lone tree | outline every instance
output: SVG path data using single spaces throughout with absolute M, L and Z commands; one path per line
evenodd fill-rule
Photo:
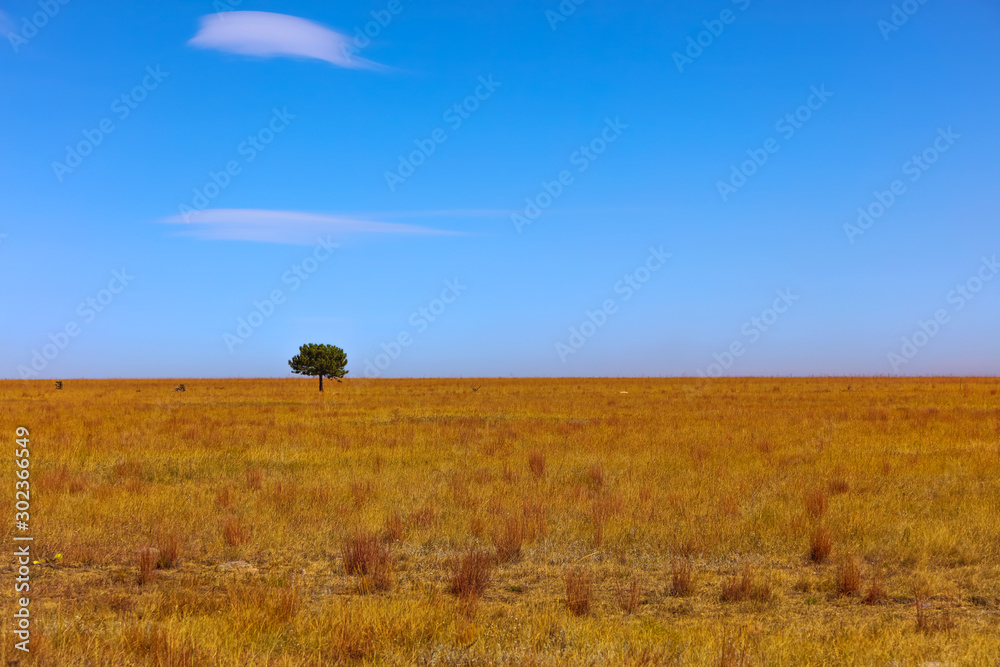
M 311 376 L 319 376 L 319 390 L 323 392 L 323 380 L 324 376 L 336 379 L 338 383 L 348 373 L 346 369 L 347 357 L 343 349 L 337 346 L 321 344 L 306 344 L 299 347 L 299 353 L 288 362 L 293 373 Z

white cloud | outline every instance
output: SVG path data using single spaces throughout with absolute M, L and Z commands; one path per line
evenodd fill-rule
M 380 222 L 356 217 L 299 212 L 256 209 L 208 209 L 185 216 L 177 215 L 164 218 L 159 222 L 193 227 L 187 233 L 198 238 L 216 240 L 236 240 L 294 244 L 313 244 L 317 236 L 325 234 L 347 234 L 354 233 L 436 235 L 448 235 L 457 233 L 406 224 Z
M 319 59 L 344 68 L 381 68 L 378 64 L 352 55 L 353 47 L 351 38 L 319 24 L 299 17 L 276 13 L 252 11 L 230 11 L 201 17 L 201 30 L 187 43 L 195 47 L 215 49 L 236 54 L 265 57 L 286 56 Z

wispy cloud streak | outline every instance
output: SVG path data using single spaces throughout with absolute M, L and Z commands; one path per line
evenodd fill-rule
M 161 219 L 162 223 L 180 225 L 188 228 L 182 233 L 204 239 L 219 240 L 235 240 L 293 244 L 311 244 L 319 234 L 398 234 L 421 235 L 452 235 L 458 233 L 407 224 L 382 222 L 353 216 L 333 215 L 304 212 L 256 209 L 206 209 L 186 216 L 176 215 Z

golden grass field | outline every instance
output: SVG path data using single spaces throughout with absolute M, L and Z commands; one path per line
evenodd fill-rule
M 1000 382 L 992 378 L 612 379 L 347 380 L 318 393 L 316 380 L 125 380 L 46 382 L 0 381 L 0 418 L 13 455 L 16 426 L 31 429 L 31 523 L 37 564 L 31 571 L 32 653 L 16 651 L 9 631 L 15 603 L 13 555 L 3 560 L 4 665 L 151 665 L 180 667 L 270 665 L 836 665 L 999 665 L 1000 639 Z M 13 527 L 15 469 L 11 458 L 0 506 Z

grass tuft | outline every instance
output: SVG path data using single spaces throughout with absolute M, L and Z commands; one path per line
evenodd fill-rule
M 868 605 L 876 605 L 883 604 L 888 601 L 887 589 L 884 570 L 877 565 L 873 567 L 873 572 L 868 589 L 862 601 Z
M 813 563 L 820 564 L 824 563 L 828 558 L 832 551 L 832 540 L 828 530 L 825 526 L 820 526 L 814 530 L 810 540 L 809 558 Z
M 263 469 L 259 467 L 251 467 L 246 470 L 245 475 L 245 481 L 247 488 L 256 491 L 262 488 L 264 473 Z
M 228 546 L 235 547 L 246 544 L 249 540 L 251 531 L 249 526 L 245 524 L 238 517 L 230 516 L 224 520 L 222 529 L 224 541 Z
M 567 607 L 572 614 L 579 616 L 589 613 L 591 609 L 593 593 L 593 584 L 590 572 L 582 568 L 572 568 L 564 576 L 567 596 L 566 603 Z
M 178 564 L 180 551 L 181 538 L 179 533 L 175 530 L 161 530 L 157 537 L 157 542 L 158 556 L 157 567 L 161 569 L 169 569 L 174 568 Z
M 674 557 L 672 561 L 671 570 L 671 584 L 670 591 L 671 595 L 678 597 L 686 597 L 692 595 L 694 591 L 693 580 L 693 559 L 689 557 Z
M 746 564 L 739 575 L 734 575 L 724 582 L 720 594 L 720 600 L 724 602 L 752 601 L 760 603 L 769 602 L 773 596 L 772 585 L 768 582 L 759 582 L 750 564 Z
M 586 475 L 586 483 L 594 490 L 599 490 L 604 487 L 606 480 L 606 474 L 603 466 L 599 463 L 594 463 L 588 468 Z
M 233 493 L 232 489 L 229 485 L 225 485 L 216 492 L 215 502 L 218 507 L 222 509 L 228 509 L 232 506 L 233 500 Z
M 497 562 L 501 564 L 509 563 L 517 560 L 521 557 L 522 547 L 525 535 L 525 520 L 520 517 L 508 516 L 503 520 L 503 525 L 492 532 L 492 540 L 495 546 Z
M 840 495 L 848 492 L 850 488 L 849 482 L 842 477 L 835 477 L 829 481 L 828 485 L 829 493 L 832 495 Z
M 944 608 L 936 613 L 930 608 L 931 605 L 923 596 L 919 595 L 915 597 L 916 617 L 916 627 L 917 631 L 923 634 L 929 635 L 941 632 L 945 632 L 949 633 L 957 626 L 949 608 Z
M 544 454 L 541 450 L 535 449 L 530 452 L 528 456 L 528 465 L 530 470 L 535 477 L 540 479 L 545 476 L 546 468 L 546 458 Z
M 383 530 L 383 537 L 388 542 L 397 542 L 402 540 L 404 536 L 404 520 L 402 514 L 397 510 L 386 517 Z
M 482 597 L 491 584 L 493 565 L 493 559 L 486 551 L 473 547 L 468 549 L 461 555 L 452 558 L 449 582 L 449 591 L 465 601 L 475 601 Z
M 359 587 L 362 592 L 392 590 L 392 559 L 389 547 L 374 534 L 361 530 L 357 530 L 346 539 L 342 546 L 342 556 L 345 570 L 347 574 L 361 576 Z
M 374 489 L 371 481 L 360 481 L 354 480 L 350 484 L 351 494 L 355 507 L 362 508 L 366 506 L 374 494 Z
M 626 584 L 623 580 L 616 581 L 615 600 L 617 605 L 620 610 L 627 614 L 633 614 L 639 606 L 641 599 L 641 588 L 637 579 L 633 576 Z
M 818 487 L 807 491 L 804 497 L 804 502 L 807 513 L 814 519 L 821 519 L 826 513 L 828 506 L 828 497 L 826 491 Z
M 156 575 L 155 569 L 159 554 L 155 548 L 149 547 L 141 547 L 136 550 L 136 557 L 138 568 L 138 581 L 140 585 L 146 585 L 153 581 Z
M 839 562 L 836 573 L 835 585 L 835 589 L 838 596 L 851 596 L 856 594 L 861 588 L 861 575 L 860 568 L 856 559 L 849 554 L 842 557 Z

